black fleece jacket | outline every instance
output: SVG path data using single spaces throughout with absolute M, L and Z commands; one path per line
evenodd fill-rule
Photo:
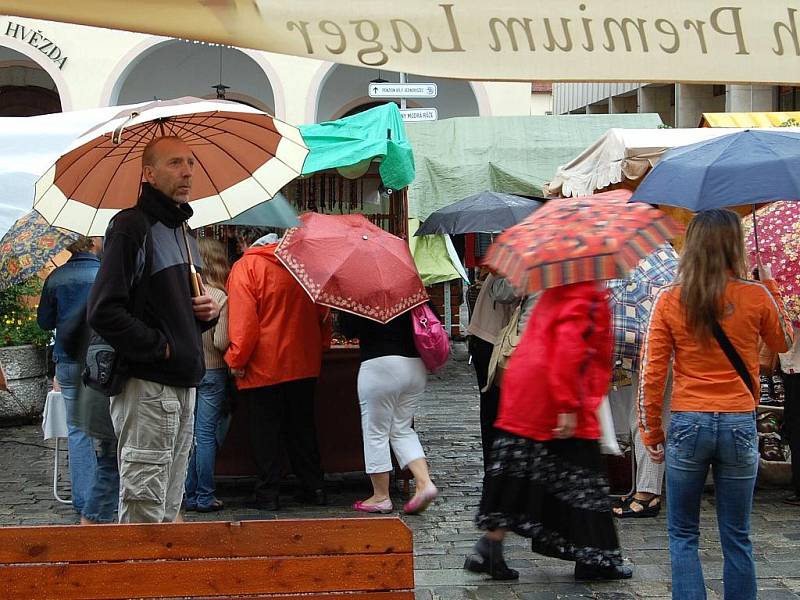
M 182 228 L 193 212 L 189 204 L 178 204 L 145 182 L 136 207 L 119 212 L 111 222 L 106 233 L 103 258 L 88 303 L 88 324 L 115 348 L 126 361 L 130 376 L 177 387 L 196 387 L 205 373 L 201 334 L 213 323 L 200 323 L 193 314 L 189 267 Z M 145 263 L 146 234 L 152 238 L 152 263 L 142 319 L 133 317 L 133 297 L 140 283 Z M 188 239 L 195 265 L 200 269 L 200 258 L 195 238 L 189 234 Z M 170 349 L 170 359 L 165 359 L 167 343 Z

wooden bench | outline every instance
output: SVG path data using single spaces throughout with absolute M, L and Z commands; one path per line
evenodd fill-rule
M 302 600 L 414 600 L 413 547 L 411 530 L 398 518 L 355 518 L 349 519 L 295 520 L 123 525 L 17 527 L 0 527 L 0 597 L 4 600 L 104 600 L 130 598 L 184 598 Z

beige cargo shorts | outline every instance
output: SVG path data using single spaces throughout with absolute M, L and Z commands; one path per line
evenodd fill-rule
M 123 523 L 172 522 L 178 515 L 183 495 L 189 455 L 193 438 L 195 388 L 179 388 L 131 377 L 120 394 L 111 398 L 111 416 L 118 439 L 118 458 L 120 481 L 119 521 Z

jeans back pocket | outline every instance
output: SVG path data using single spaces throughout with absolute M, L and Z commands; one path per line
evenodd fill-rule
M 667 452 L 675 458 L 682 459 L 692 459 L 695 455 L 700 425 L 695 423 L 678 423 L 674 422 L 670 425 L 667 443 Z

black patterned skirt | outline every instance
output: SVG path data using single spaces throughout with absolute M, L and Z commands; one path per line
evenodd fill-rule
M 543 555 L 600 567 L 618 566 L 623 563 L 609 497 L 609 484 L 605 474 L 598 441 L 575 439 L 539 442 L 501 431 L 494 442 L 489 465 L 484 478 L 482 499 L 476 521 L 478 528 L 486 530 L 507 529 L 532 540 L 532 551 Z

